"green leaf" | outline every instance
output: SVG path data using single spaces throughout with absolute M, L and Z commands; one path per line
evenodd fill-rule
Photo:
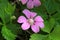
M 0 16 L 4 24 L 8 22 L 9 22 L 10 18 L 9 15 L 5 13 L 3 9 L 1 7 L 0 12 Z
M 44 39 L 42 40 L 53 40 L 48 36 Z
M 56 22 L 55 23 L 55 18 L 51 17 L 49 20 L 50 26 L 53 27 L 54 26 Z
M 18 29 L 20 29 L 20 25 L 16 24 L 15 24 L 11 23 L 13 24 L 8 24 L 6 25 L 9 30 L 11 30 L 12 33 L 17 35 L 18 34 L 20 30 Z
M 51 14 L 55 12 L 56 10 L 55 0 L 44 0 L 44 4 L 48 13 Z
M 4 8 L 6 7 L 8 2 L 6 1 L 8 0 L 0 0 L 0 16 L 4 23 L 5 23 L 6 20 L 5 19 L 6 16 L 7 18 L 6 13 L 4 13 Z M 4 19 L 4 20 L 3 21 L 3 19 Z M 8 20 L 7 19 L 7 21 L 8 21 Z
M 52 33 L 49 35 L 51 39 L 56 40 L 60 40 L 60 25 L 58 24 L 57 24 Z
M 7 23 L 9 22 L 12 15 L 15 9 L 15 6 L 12 6 L 9 2 L 8 4 L 8 0 L 0 0 L 0 17 L 5 25 Z
M 46 35 L 36 34 L 32 34 L 30 40 L 42 40 L 46 38 Z
M 60 12 L 60 0 L 55 0 L 55 3 L 56 7 L 55 7 L 58 12 Z
M 57 13 L 51 17 L 55 18 L 56 21 L 60 23 L 60 12 Z
M 3 25 L 2 30 L 1 32 L 3 37 L 7 40 L 15 40 L 16 35 L 12 33 L 9 29 L 7 29 L 5 25 L 4 27 Z
M 45 26 L 46 27 L 42 28 L 42 30 L 48 33 L 50 33 L 55 24 L 55 19 L 54 18 L 50 18 L 50 19 L 51 20 L 47 21 L 44 22 Z
M 15 4 L 13 7 L 9 2 L 7 6 L 5 7 L 7 8 L 4 8 L 6 13 L 12 16 L 12 13 L 13 15 L 15 8 Z

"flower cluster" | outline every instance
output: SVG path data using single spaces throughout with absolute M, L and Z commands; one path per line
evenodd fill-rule
M 33 32 L 38 33 L 40 30 L 40 28 L 44 28 L 44 21 L 41 16 L 37 16 L 37 13 L 35 12 L 29 11 L 28 9 L 24 9 L 22 12 L 24 15 L 25 13 L 26 18 L 23 16 L 19 16 L 18 20 L 17 21 L 18 23 L 22 23 L 21 29 L 22 28 L 24 30 L 29 30 L 27 29 L 31 28 Z M 24 4 L 27 4 L 27 8 L 31 9 L 35 7 L 42 5 L 41 4 L 40 0 L 20 0 L 24 6 Z
M 17 21 L 19 23 L 23 23 L 21 27 L 23 30 L 26 30 L 30 28 L 31 26 L 32 31 L 36 33 L 40 31 L 39 28 L 44 28 L 44 22 L 43 24 L 44 21 L 41 16 L 37 16 L 36 17 L 37 13 L 29 11 L 30 10 L 24 9 L 23 12 L 25 14 L 27 18 L 23 17 L 25 16 L 20 16 Z
M 20 0 L 24 6 L 24 4 L 27 4 L 27 8 L 31 9 L 35 7 L 34 6 L 36 7 L 41 5 L 41 4 L 40 0 Z

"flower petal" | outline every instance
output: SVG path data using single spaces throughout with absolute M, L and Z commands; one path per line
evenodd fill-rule
M 28 9 L 24 9 L 23 12 L 26 16 L 28 18 L 30 18 L 30 11 Z
M 32 9 L 34 6 L 33 1 L 31 0 L 29 0 L 27 4 L 27 8 Z
M 31 13 L 31 18 L 34 18 L 37 14 L 38 13 L 32 12 Z
M 42 22 L 41 21 L 39 27 L 42 28 L 44 28 L 44 23 Z
M 36 7 L 41 5 L 41 4 L 40 0 L 33 0 L 34 4 L 35 7 L 36 5 Z
M 41 28 L 44 28 L 44 23 L 42 22 L 35 22 L 35 24 Z
M 30 28 L 30 24 L 26 22 L 22 24 L 21 28 L 24 30 L 26 30 Z
M 23 3 L 21 4 L 26 4 L 28 0 L 19 0 Z
M 25 17 L 24 16 L 20 16 L 17 21 L 19 23 L 23 23 L 27 21 Z
M 41 22 L 44 21 L 41 16 L 38 16 L 33 20 Z
M 37 33 L 41 30 L 39 30 L 39 26 L 35 25 L 32 25 L 31 28 L 33 32 Z

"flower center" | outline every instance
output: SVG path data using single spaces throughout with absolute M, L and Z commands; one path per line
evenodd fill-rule
M 29 21 L 30 25 L 33 25 L 34 24 L 34 20 L 32 19 L 28 19 L 28 23 Z

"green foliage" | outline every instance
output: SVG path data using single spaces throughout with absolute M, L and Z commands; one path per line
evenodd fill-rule
M 35 34 L 31 35 L 31 36 L 30 40 L 60 40 L 60 25 L 58 23 L 55 28 L 54 26 L 54 30 L 50 33 L 47 35 Z
M 44 3 L 45 6 L 48 13 L 51 14 L 55 12 L 56 11 L 56 7 L 54 6 L 56 6 L 54 1 L 56 0 L 45 0 Z
M 7 24 L 7 27 L 13 34 L 17 35 L 20 30 L 19 31 L 20 27 L 18 24 L 12 24 L 14 23 L 10 24 Z
M 60 12 L 57 13 L 51 17 L 54 17 L 56 21 L 60 23 Z
M 3 26 L 2 29 L 1 34 L 2 32 L 2 37 L 3 35 L 5 39 L 8 40 L 15 40 L 16 35 L 11 32 L 11 30 L 7 29 L 6 26 Z
M 11 23 L 11 18 L 13 15 L 15 9 L 15 5 L 13 7 L 12 4 L 8 3 L 8 0 L 0 0 L 0 17 L 2 19 L 3 22 L 3 24 L 0 25 L 3 25 L 1 33 L 2 32 L 3 37 L 7 40 L 15 40 L 16 37 L 16 35 L 12 33 L 13 31 L 14 30 L 14 33 L 15 33 L 15 31 L 17 31 L 17 28 L 15 28 L 16 27 L 15 25 L 13 26 L 13 24 L 12 25 L 10 25 L 11 28 L 9 29 L 7 27 L 9 27 L 8 25 L 6 25 L 8 22 L 9 24 Z M 15 28 L 15 29 L 12 30 L 12 27 Z M 10 23 L 9 22 L 10 22 Z M 6 25 L 6 26 L 5 25 Z M 11 26 L 12 26 L 12 27 Z M 17 33 L 17 32 L 16 33 Z
M 10 15 L 12 16 L 12 14 L 13 14 L 15 9 L 15 5 L 13 6 L 12 4 L 8 3 L 6 7 L 5 9 L 4 7 L 5 12 Z
M 59 24 L 57 25 L 56 26 L 53 31 L 50 35 L 50 38 L 54 40 L 60 40 L 60 25 Z
M 45 21 L 45 26 L 42 30 L 48 33 L 50 33 L 55 24 L 55 19 L 54 18 L 50 18 L 50 20 L 49 21 Z
M 38 34 L 32 34 L 30 40 L 53 40 L 48 36 L 50 35 L 46 35 Z
M 11 19 L 10 19 L 12 15 L 13 11 L 14 13 L 15 7 L 16 6 L 12 6 L 10 3 L 9 4 L 7 0 L 1 0 L 0 3 L 1 4 L 0 7 L 0 16 L 3 21 L 4 24 L 8 23 Z M 7 19 L 8 19 L 8 20 L 7 21 Z
M 46 35 L 36 34 L 32 34 L 30 40 L 43 40 L 48 36 Z
M 23 11 L 23 9 L 27 8 L 26 5 L 22 5 L 19 1 L 17 2 L 14 0 L 14 2 L 13 3 L 15 3 L 16 2 L 16 5 L 15 4 L 12 5 L 12 2 L 10 2 L 11 0 L 10 1 L 9 0 L 0 0 L 0 18 L 1 20 L 0 20 L 0 40 L 6 39 L 6 40 L 15 40 L 17 36 L 17 34 L 20 34 L 18 36 L 20 38 L 20 40 L 23 40 L 23 39 L 25 40 L 26 39 L 28 40 L 29 39 L 29 40 L 60 40 L 60 0 L 40 0 L 41 1 L 41 6 L 38 7 L 35 7 L 29 11 L 32 11 L 37 13 L 37 15 L 41 16 L 44 20 L 45 27 L 41 29 L 42 34 L 39 32 L 39 34 L 30 34 L 30 31 L 32 33 L 31 30 L 28 30 L 28 32 L 25 32 L 24 31 L 20 29 L 20 26 L 21 24 L 19 24 L 17 23 L 17 18 L 18 18 L 18 16 L 22 15 L 23 16 L 22 11 Z M 16 18 L 15 19 L 13 18 L 15 16 Z M 29 39 L 30 36 L 30 39 Z M 10 2 L 10 3 L 9 2 Z M 14 19 L 14 20 L 13 19 Z

